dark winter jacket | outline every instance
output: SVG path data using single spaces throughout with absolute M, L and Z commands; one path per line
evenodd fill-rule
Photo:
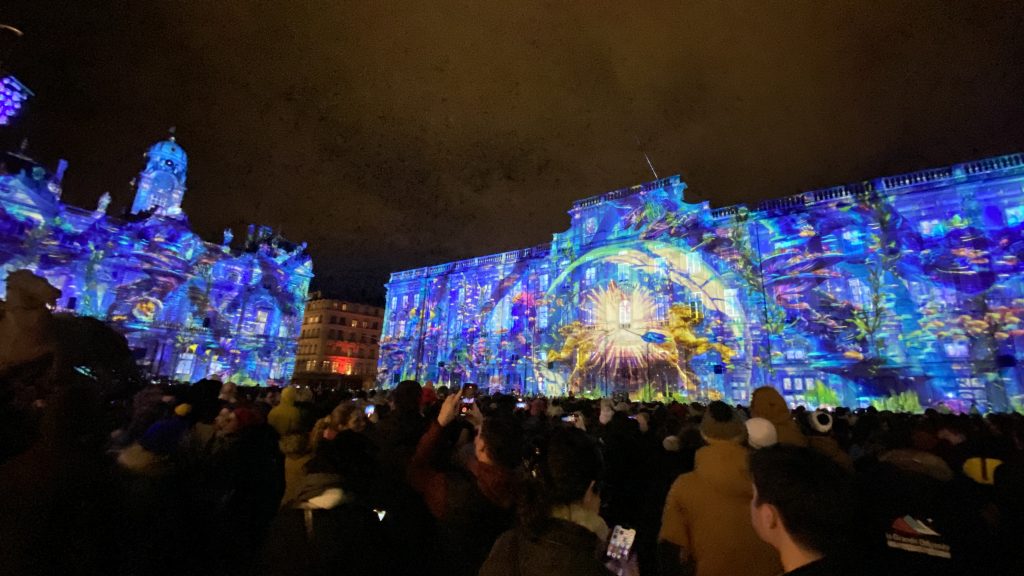
M 501 535 L 481 569 L 480 576 L 527 576 L 557 574 L 561 576 L 605 576 L 611 574 L 602 562 L 603 544 L 593 532 L 570 521 L 551 518 L 539 536 L 532 538 L 520 530 L 510 530 Z
M 464 467 L 456 467 L 446 470 L 437 469 L 433 464 L 441 445 L 444 429 L 435 421 L 421 439 L 409 468 L 410 483 L 423 497 L 428 509 L 437 520 L 437 555 L 440 561 L 439 572 L 448 575 L 476 575 L 497 537 L 513 525 L 513 481 L 511 472 L 503 468 L 472 460 Z
M 275 576 L 297 575 L 312 576 L 335 574 L 350 574 L 371 575 L 387 573 L 386 557 L 389 547 L 382 534 L 379 518 L 375 512 L 360 503 L 340 487 L 340 477 L 330 474 L 308 474 L 299 497 L 282 508 L 272 523 L 261 568 L 262 573 Z

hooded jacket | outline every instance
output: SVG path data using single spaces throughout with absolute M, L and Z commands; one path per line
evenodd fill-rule
M 301 429 L 301 414 L 299 409 L 295 405 L 297 394 L 296 388 L 288 387 L 282 391 L 279 404 L 270 411 L 267 418 L 269 424 L 283 437 L 289 434 L 300 433 Z
M 765 418 L 773 423 L 777 431 L 778 443 L 805 447 L 809 446 L 807 440 L 797 424 L 792 418 L 789 410 L 782 396 L 774 387 L 764 386 L 756 389 L 753 394 L 750 407 L 751 417 Z
M 710 576 L 743 574 L 749 576 L 773 576 L 783 571 L 774 549 L 759 539 L 751 525 L 749 507 L 753 492 L 748 466 L 748 450 L 739 443 L 712 439 L 709 444 L 696 452 L 694 471 L 682 475 L 673 483 L 666 500 L 659 538 L 682 548 L 694 564 L 696 576 Z

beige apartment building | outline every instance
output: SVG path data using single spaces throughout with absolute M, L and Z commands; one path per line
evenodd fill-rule
M 324 298 L 320 292 L 312 292 L 309 297 L 298 342 L 293 383 L 315 386 L 340 386 L 370 388 L 374 385 L 377 370 L 378 344 L 382 329 L 384 308 L 342 300 Z

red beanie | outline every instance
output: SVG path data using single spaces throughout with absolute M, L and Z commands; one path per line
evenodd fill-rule
M 263 423 L 263 417 L 254 410 L 247 408 L 235 408 L 233 411 L 239 426 L 239 430 L 240 430 Z

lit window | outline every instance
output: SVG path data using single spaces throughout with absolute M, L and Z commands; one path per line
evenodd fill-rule
M 256 334 L 265 334 L 267 327 L 267 322 L 269 315 L 269 310 L 261 309 L 257 310 L 253 328 L 253 332 Z
M 1007 209 L 1006 212 L 1006 220 L 1008 226 L 1015 226 L 1024 222 L 1024 206 L 1015 206 Z
M 700 267 L 702 262 L 700 260 L 700 255 L 694 252 L 690 252 L 686 254 L 686 274 L 698 274 L 700 271 Z
M 548 327 L 548 309 L 547 305 L 543 305 L 538 308 L 538 324 L 540 328 L 545 329 Z
M 619 323 L 621 327 L 629 327 L 631 323 L 632 312 L 630 299 L 623 298 L 619 304 Z
M 945 234 L 945 226 L 941 219 L 931 219 L 929 220 L 922 220 L 919 225 L 923 235 L 928 236 L 941 236 Z

